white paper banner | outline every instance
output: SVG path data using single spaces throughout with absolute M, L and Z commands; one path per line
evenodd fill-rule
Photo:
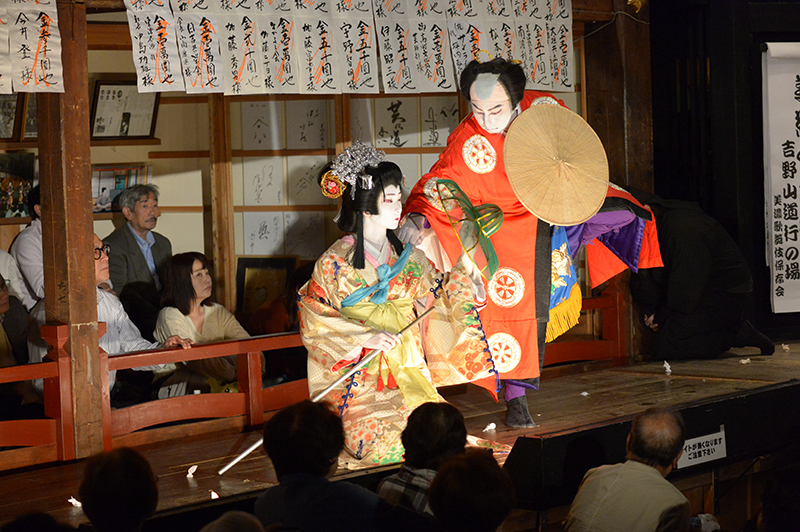
M 469 62 L 478 58 L 480 50 L 486 50 L 488 45 L 488 38 L 484 32 L 484 25 L 482 20 L 474 19 L 448 19 L 448 29 L 452 55 L 455 66 L 455 72 L 459 76 Z
M 246 15 L 237 15 L 225 14 L 217 15 L 223 61 L 224 94 L 228 95 L 247 94 L 258 94 L 264 92 L 264 81 L 262 71 L 262 58 L 259 50 L 260 46 L 258 29 L 255 18 L 252 14 Z
M 385 93 L 399 93 L 416 92 L 418 88 L 412 66 L 410 33 L 411 35 L 411 24 L 408 18 L 401 17 L 392 17 L 383 19 L 377 21 L 383 89 Z
M 552 4 L 550 11 L 552 17 L 548 19 L 547 26 L 548 44 L 551 55 L 552 91 L 570 92 L 574 90 L 574 70 L 572 64 L 573 48 L 572 17 L 571 0 L 550 0 Z
M 187 93 L 214 93 L 223 92 L 222 66 L 217 27 L 213 17 L 194 13 L 185 14 L 180 13 L 175 16 L 181 62 Z
M 798 188 L 800 178 L 797 174 L 800 158 L 800 43 L 767 43 L 767 51 L 763 52 L 762 65 L 764 136 L 765 211 L 766 255 L 771 274 L 771 301 L 773 313 L 800 312 L 800 216 L 798 204 Z
M 452 92 L 457 88 L 448 36 L 447 23 L 445 17 L 419 17 L 410 20 L 412 31 L 411 36 L 413 52 L 413 75 L 420 92 Z
M 299 81 L 297 55 L 301 48 L 295 44 L 297 32 L 294 18 L 289 15 L 261 15 L 256 18 L 259 29 L 261 70 L 263 77 L 265 92 L 270 93 L 298 93 Z
M 40 3 L 28 2 L 23 6 L 14 6 L 8 15 L 13 90 L 17 92 L 64 92 L 61 55 L 61 42 L 55 0 Z
M 335 47 L 333 31 L 333 20 L 328 17 L 324 18 L 294 17 L 299 33 L 300 56 L 298 60 L 300 65 L 299 80 L 300 92 L 308 94 L 323 93 L 341 93 L 343 85 L 337 62 L 337 56 L 334 52 Z
M 379 93 L 378 57 L 378 50 L 376 45 L 374 19 L 371 14 L 367 17 L 358 18 L 337 16 L 334 19 L 334 29 L 337 54 L 340 58 L 339 64 L 343 70 L 344 78 L 343 92 L 352 93 Z
M 0 94 L 12 94 L 12 67 L 9 43 L 9 28 L 8 24 L 9 20 L 5 3 L 0 3 Z
M 182 76 L 174 20 L 168 8 L 154 11 L 136 11 L 129 9 L 127 13 L 131 35 L 135 66 L 137 73 L 137 84 L 140 92 L 155 92 L 178 91 L 185 90 Z

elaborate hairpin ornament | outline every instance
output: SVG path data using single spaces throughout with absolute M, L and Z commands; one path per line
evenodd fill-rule
M 344 191 L 346 184 L 350 184 L 352 188 L 352 194 L 355 194 L 356 183 L 360 180 L 360 188 L 370 190 L 373 186 L 372 175 L 362 173 L 366 166 L 376 166 L 381 162 L 386 160 L 386 154 L 382 151 L 376 149 L 370 144 L 365 144 L 355 140 L 352 146 L 348 148 L 333 161 L 331 170 L 325 173 L 321 182 L 322 191 L 325 196 L 332 198 L 339 198 Z

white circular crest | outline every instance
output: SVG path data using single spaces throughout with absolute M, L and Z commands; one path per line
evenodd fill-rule
M 502 267 L 497 270 L 489 283 L 489 295 L 491 299 L 496 305 L 506 308 L 513 307 L 521 301 L 524 295 L 525 289 L 525 282 L 523 276 L 517 271 L 508 267 Z
M 442 202 L 437 189 L 437 184 L 438 180 L 435 178 L 430 178 L 425 184 L 423 188 L 424 193 L 426 197 L 432 205 L 441 211 L 445 211 L 445 209 Z
M 497 155 L 495 149 L 486 138 L 479 134 L 475 134 L 464 143 L 462 150 L 462 156 L 468 168 L 475 173 L 481 174 L 491 172 L 495 167 L 497 160 Z
M 560 105 L 558 101 L 554 97 L 550 96 L 544 96 L 537 98 L 532 101 L 531 105 Z
M 489 337 L 488 342 L 494 362 L 496 370 L 501 373 L 506 373 L 512 370 L 519 364 L 521 357 L 521 348 L 519 342 L 511 335 L 507 333 L 495 333 Z

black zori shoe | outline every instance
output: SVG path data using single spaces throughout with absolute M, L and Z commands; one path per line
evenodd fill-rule
M 506 411 L 505 424 L 512 428 L 534 428 L 536 425 L 529 412 L 527 401 L 525 396 L 521 396 L 506 402 L 507 409 Z

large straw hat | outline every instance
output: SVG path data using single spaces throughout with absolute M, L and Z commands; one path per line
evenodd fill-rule
M 515 194 L 523 205 L 538 218 L 556 225 L 575 225 L 586 221 L 598 212 L 604 201 L 608 185 L 609 170 L 606 155 L 600 139 L 588 124 L 578 114 L 558 105 L 533 105 L 513 121 L 507 134 L 504 146 L 504 156 L 506 172 Z

